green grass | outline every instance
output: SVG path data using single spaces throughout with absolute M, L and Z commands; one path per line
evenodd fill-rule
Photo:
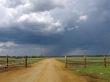
M 36 63 L 42 60 L 43 59 L 45 58 L 28 58 L 28 63 L 32 64 L 35 63 Z
M 91 65 L 87 65 L 87 67 L 85 69 L 84 66 L 77 67 L 73 69 L 75 71 L 81 74 L 82 75 L 86 74 L 84 75 L 88 74 L 86 75 L 92 75 L 93 74 L 97 76 L 102 79 L 106 80 L 110 80 L 109 76 L 110 78 L 110 66 L 106 66 L 108 67 L 106 68 L 103 66 L 98 64 L 95 64 Z
M 98 79 L 107 80 L 109 80 L 110 82 L 110 64 L 107 64 L 107 66 L 105 69 L 103 62 L 104 60 L 103 59 L 105 58 L 101 57 L 87 57 L 87 63 L 88 61 L 91 62 L 96 62 L 98 63 L 88 64 L 86 68 L 85 69 L 84 65 L 79 65 L 75 64 L 72 66 L 67 68 L 70 69 L 73 71 L 73 72 L 83 76 L 83 75 L 87 76 L 91 76 L 89 77 L 93 76 L 94 76 L 94 78 L 92 77 L 94 79 L 96 77 L 98 77 Z M 75 62 L 79 61 L 77 62 L 81 61 L 79 62 L 84 62 L 84 57 L 70 57 L 66 60 Z M 64 63 L 65 62 L 65 58 L 63 57 L 59 58 L 55 58 L 58 60 Z M 110 62 L 110 57 L 107 57 L 107 62 Z M 107 82 L 106 80 L 105 82 Z
M 13 57 L 8 59 L 9 62 L 7 63 L 12 64 L 14 65 L 15 64 L 23 65 L 25 61 L 25 59 L 23 58 L 15 58 Z M 27 60 L 29 65 L 30 64 L 36 63 L 45 58 L 28 58 Z M 6 65 L 7 61 L 6 57 L 2 58 L 0 58 L 0 65 Z

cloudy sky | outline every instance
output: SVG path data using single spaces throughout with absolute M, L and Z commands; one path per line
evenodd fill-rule
M 0 0 L 0 55 L 8 55 L 6 54 L 13 55 L 63 55 L 68 54 L 68 55 L 89 54 L 109 54 L 110 52 L 110 1 L 108 0 Z

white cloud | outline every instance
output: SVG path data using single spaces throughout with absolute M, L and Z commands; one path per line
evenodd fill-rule
M 18 43 L 17 45 L 16 43 L 11 41 L 6 41 L 8 42 L 0 42 L 0 55 L 4 55 L 11 54 L 12 48 L 15 49 L 18 47 Z M 15 51 L 14 53 L 16 53 Z
M 70 31 L 79 29 L 79 26 L 77 26 L 73 27 L 67 28 L 67 31 Z
M 79 17 L 79 21 L 86 21 L 88 18 L 88 16 L 86 15 L 82 15 Z
M 0 48 L 6 47 L 7 48 L 13 47 L 18 45 L 13 42 L 7 41 L 9 42 L 0 42 Z
M 12 24 L 13 26 L 16 20 L 19 15 L 17 10 L 13 8 L 8 8 L 0 4 L 0 28 L 8 28 L 12 26 Z
M 0 0 L 0 4 L 1 2 L 4 6 L 12 8 L 13 7 L 15 7 L 21 4 L 22 4 L 22 0 Z
M 63 28 L 61 22 L 59 20 L 55 20 L 50 14 L 49 12 L 41 12 L 39 13 L 35 13 L 27 14 L 23 14 L 22 16 L 18 18 L 17 22 L 20 24 L 21 24 L 21 28 L 24 29 L 29 29 L 35 31 L 35 32 L 40 30 L 42 32 L 54 32 L 52 33 L 57 32 L 59 32 L 63 30 Z
M 50 33 L 61 32 L 63 29 L 61 22 L 53 17 L 52 16 L 49 12 L 50 10 L 58 7 L 62 7 L 63 6 L 63 2 L 59 0 L 45 0 L 47 1 L 41 0 L 24 0 L 20 1 L 10 0 L 0 0 L 0 28 L 9 28 L 7 29 L 15 27 L 16 29 L 16 27 L 20 29 L 30 30 L 31 31 L 36 31 L 34 32 L 38 31 L 43 33 L 48 32 Z
M 21 10 L 29 11 L 29 12 L 33 11 L 36 12 L 34 11 L 40 12 L 38 11 L 42 12 L 40 11 L 46 11 L 59 7 L 59 8 L 64 6 L 64 1 L 56 0 L 44 0 L 46 1 L 42 0 L 0 0 L 0 4 L 1 4 L 6 7 L 11 8 L 19 8 L 20 6 Z

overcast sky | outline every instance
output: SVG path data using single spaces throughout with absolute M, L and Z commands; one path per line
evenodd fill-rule
M 110 0 L 0 0 L 0 54 L 3 55 L 8 55 L 6 54 L 13 55 L 63 55 L 68 54 L 68 55 L 89 54 L 109 54 L 110 52 Z

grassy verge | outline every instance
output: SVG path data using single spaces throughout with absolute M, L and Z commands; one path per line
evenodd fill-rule
M 28 63 L 31 64 L 36 63 L 42 60 L 43 59 L 45 58 L 28 58 Z
M 84 65 L 80 65 L 74 64 L 73 66 L 69 66 L 68 69 L 72 70 L 73 72 L 87 78 L 89 78 L 89 81 L 87 82 L 110 82 L 110 66 L 108 63 L 106 69 L 103 64 L 103 63 L 102 64 L 94 63 L 92 64 L 88 64 L 86 68 L 85 69 Z M 103 58 L 104 57 L 88 57 L 88 59 L 87 57 L 88 61 L 94 62 L 103 62 Z M 72 60 L 73 62 L 76 61 L 74 62 L 78 61 L 83 62 L 83 57 L 72 57 L 67 59 L 69 60 L 67 61 L 71 61 Z M 65 58 L 61 57 L 63 58 L 55 58 L 58 60 L 64 63 L 65 62 Z M 107 59 L 109 62 L 110 57 L 108 57 Z
M 88 76 L 94 79 L 99 79 L 107 81 L 107 80 L 110 81 L 110 77 L 109 79 L 110 75 L 110 66 L 106 66 L 108 67 L 106 69 L 104 66 L 96 64 L 92 64 L 94 65 L 88 65 L 85 69 L 84 66 L 77 66 L 72 69 L 74 71 L 79 74 L 83 76 Z

